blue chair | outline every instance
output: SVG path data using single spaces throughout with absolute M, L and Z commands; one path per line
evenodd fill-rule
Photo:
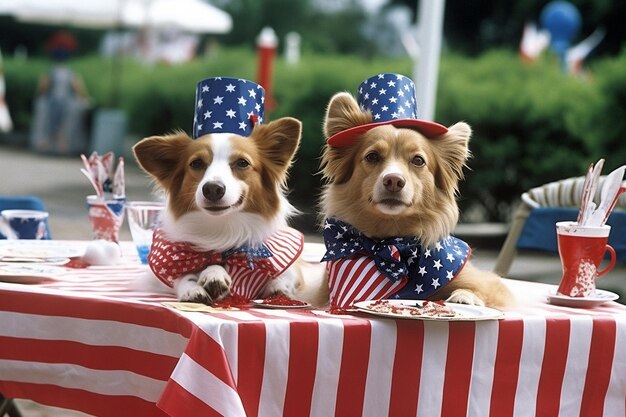
M 34 210 L 47 211 L 44 203 L 39 197 L 30 195 L 0 195 L 0 211 L 5 210 L 13 209 Z M 50 239 L 51 237 L 48 221 L 46 220 L 47 239 Z M 0 232 L 0 239 L 6 239 L 6 237 Z
M 585 177 L 575 177 L 546 184 L 532 189 L 522 194 L 520 205 L 515 213 L 512 225 L 498 256 L 494 270 L 498 275 L 507 276 L 518 249 L 529 250 L 539 250 L 558 254 L 558 250 L 555 223 L 559 221 L 575 221 L 577 217 L 582 194 Z M 614 209 L 606 222 L 612 227 L 608 243 L 615 249 L 618 261 L 626 262 L 626 205 L 626 194 L 622 194 L 618 200 Z M 594 201 L 599 201 L 599 194 L 606 176 L 601 176 Z

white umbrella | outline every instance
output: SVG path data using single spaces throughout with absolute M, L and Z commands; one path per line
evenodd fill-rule
M 197 33 L 228 33 L 232 27 L 232 20 L 229 14 L 201 0 L 126 0 L 122 15 L 122 20 L 127 26 L 158 28 L 168 28 Z
M 66 0 L 5 0 L 0 8 L 0 14 L 11 14 L 19 21 L 55 25 L 66 25 L 89 28 L 103 28 L 114 27 L 120 24 L 120 14 L 118 2 L 114 1 Z
M 18 21 L 49 24 L 68 25 L 79 27 L 92 28 L 133 27 L 139 28 L 144 27 L 158 28 L 163 27 L 170 27 L 197 33 L 226 33 L 232 29 L 232 19 L 227 13 L 201 0 L 5 0 L 0 3 L 0 14 L 9 14 L 14 16 Z

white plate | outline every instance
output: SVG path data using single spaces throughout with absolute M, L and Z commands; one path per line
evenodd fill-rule
M 405 315 L 393 313 L 386 313 L 380 312 L 370 309 L 370 305 L 377 302 L 373 300 L 354 303 L 354 305 L 359 311 L 374 315 L 393 318 L 443 321 L 476 321 L 500 319 L 504 317 L 504 312 L 487 307 L 452 303 L 446 303 L 444 304 L 456 312 L 460 316 L 450 317 L 414 316 Z M 426 302 L 422 300 L 412 300 L 390 299 L 389 303 L 398 306 L 421 306 Z
M 37 284 L 56 279 L 66 269 L 59 267 L 46 265 L 32 264 L 0 264 L 0 282 L 27 284 Z
M 555 288 L 548 293 L 548 301 L 552 304 L 561 306 L 583 308 L 592 308 L 603 304 L 607 302 L 617 300 L 619 295 L 609 291 L 598 289 L 597 288 L 593 297 L 572 297 L 558 294 Z
M 66 258 L 79 257 L 83 255 L 85 251 L 85 245 L 73 245 L 63 241 L 45 240 L 0 240 L 0 259 L 4 257 L 40 259 L 59 258 Z
M 255 306 L 260 307 L 274 309 L 297 309 L 310 308 L 311 306 L 310 304 L 306 303 L 299 305 L 288 305 L 270 304 L 264 303 L 264 299 L 255 299 L 257 300 L 252 300 L 252 302 Z

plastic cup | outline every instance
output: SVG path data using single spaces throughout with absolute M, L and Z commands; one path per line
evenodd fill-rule
M 87 200 L 88 214 L 94 235 L 94 239 L 99 239 L 118 242 L 119 231 L 123 222 L 124 218 L 125 197 L 115 197 L 104 199 L 95 195 L 88 195 Z
M 160 202 L 142 201 L 128 202 L 126 207 L 129 226 L 132 238 L 137 250 L 140 260 L 142 264 L 147 264 L 147 259 L 150 249 L 154 230 L 158 227 L 161 214 L 164 209 L 164 204 Z

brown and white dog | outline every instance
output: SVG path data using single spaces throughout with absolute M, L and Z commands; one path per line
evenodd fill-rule
M 324 231 L 333 243 L 326 239 L 328 267 L 332 303 L 344 307 L 354 302 L 375 298 L 388 298 L 399 295 L 403 298 L 432 299 L 502 308 L 512 301 L 511 294 L 498 275 L 476 269 L 469 261 L 469 248 L 450 236 L 458 221 L 458 209 L 456 201 L 459 180 L 463 179 L 463 168 L 469 155 L 468 144 L 471 134 L 470 126 L 462 122 L 427 137 L 415 128 L 396 126 L 394 122 L 376 123 L 374 111 L 364 110 L 350 93 L 337 93 L 329 102 L 324 123 L 325 134 L 330 143 L 325 146 L 322 159 L 322 170 L 326 183 L 321 200 L 321 215 L 325 218 Z M 414 279 L 392 281 L 380 273 L 380 263 L 371 261 L 371 255 L 375 250 L 364 250 L 366 245 L 381 247 L 385 243 L 399 242 L 386 255 L 397 253 L 398 248 L 409 248 L 409 259 L 403 258 L 404 266 L 413 271 Z M 426 265 L 443 246 L 450 246 L 449 253 L 433 264 L 442 276 L 428 276 Z M 347 257 L 336 256 L 336 249 L 355 244 L 355 238 L 361 254 Z M 464 253 L 457 263 L 457 269 L 446 272 L 448 262 Z M 351 281 L 345 276 L 351 268 L 361 275 Z M 418 242 L 417 246 L 406 246 L 408 241 Z M 429 286 L 432 291 L 430 295 L 424 290 Z M 343 132 L 353 132 L 339 139 Z M 371 286 L 369 291 L 363 288 L 366 284 Z M 363 283 L 368 279 L 372 280 L 371 284 Z M 347 241 L 344 234 L 351 234 Z
M 264 125 L 256 125 L 249 137 L 228 133 L 215 133 L 204 135 L 194 140 L 182 132 L 146 138 L 135 145 L 132 151 L 141 166 L 167 194 L 167 206 L 152 245 L 149 264 L 153 273 L 166 284 L 174 288 L 179 300 L 209 304 L 234 292 L 249 298 L 263 297 L 277 293 L 296 298 L 303 279 L 294 263 L 302 249 L 302 234 L 287 227 L 287 218 L 296 211 L 284 196 L 287 172 L 298 146 L 301 134 L 301 123 L 295 119 L 286 117 Z M 239 254 L 237 248 L 269 248 L 272 254 L 251 271 L 248 267 L 250 257 Z M 286 253 L 277 248 L 283 246 L 288 246 Z

